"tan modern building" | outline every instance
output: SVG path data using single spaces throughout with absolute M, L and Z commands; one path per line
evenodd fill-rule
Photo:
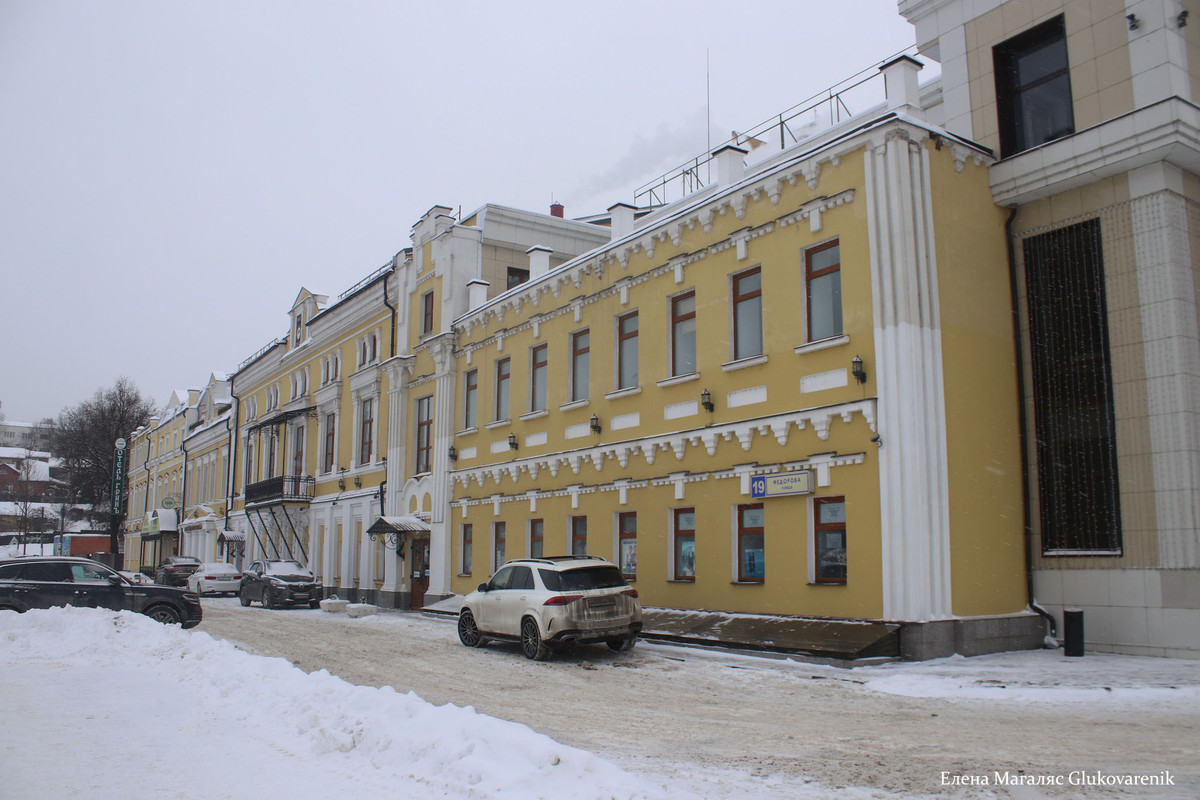
M 1180 2 L 904 0 L 899 11 L 914 24 L 921 53 L 942 63 L 940 118 L 946 130 L 984 145 L 1000 158 L 988 171 L 995 205 L 1010 210 L 1012 272 L 1020 308 L 1022 427 L 1032 579 L 1037 600 L 1061 620 L 1064 607 L 1082 609 L 1087 648 L 1148 655 L 1200 656 L 1200 330 L 1196 311 L 1200 278 L 1200 108 L 1200 24 Z

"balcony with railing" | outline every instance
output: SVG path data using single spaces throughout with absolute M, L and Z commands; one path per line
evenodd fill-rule
M 310 503 L 315 495 L 315 478 L 311 476 L 282 475 L 270 478 L 247 485 L 245 489 L 245 502 L 247 506 L 254 505 L 285 502 L 294 503 Z

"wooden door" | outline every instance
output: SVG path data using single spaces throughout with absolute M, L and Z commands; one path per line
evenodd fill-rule
M 410 545 L 410 609 L 416 610 L 422 608 L 425 603 L 425 596 L 429 583 L 429 539 L 414 539 Z

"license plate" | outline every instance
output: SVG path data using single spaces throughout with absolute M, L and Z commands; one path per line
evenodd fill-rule
M 594 598 L 588 600 L 588 608 L 594 608 L 609 607 L 617 605 L 615 598 Z

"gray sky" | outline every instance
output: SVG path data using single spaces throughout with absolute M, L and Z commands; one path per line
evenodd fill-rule
M 335 296 L 409 244 L 409 228 L 428 207 L 440 203 L 468 213 L 487 201 L 544 212 L 557 199 L 571 217 L 600 212 L 616 201 L 632 202 L 633 188 L 706 149 L 706 53 L 710 65 L 713 141 L 749 127 L 912 44 L 912 30 L 889 0 L 659 1 L 436 3 L 182 0 L 0 0 L 0 311 L 8 344 L 0 350 L 0 410 L 9 421 L 33 421 L 57 413 L 125 374 L 160 405 L 174 390 L 203 385 L 212 371 L 222 375 L 287 328 L 287 310 L 300 287 Z

